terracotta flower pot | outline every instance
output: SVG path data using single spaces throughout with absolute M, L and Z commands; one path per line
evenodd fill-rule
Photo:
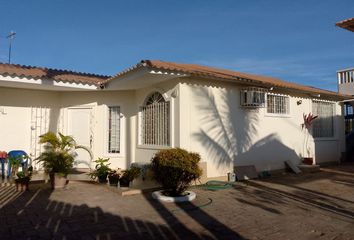
M 16 191 L 22 191 L 20 192 L 24 191 L 28 191 L 29 189 L 29 182 L 21 183 L 23 182 L 16 182 Z
M 50 180 L 51 186 L 53 190 L 56 189 L 61 189 L 65 187 L 68 183 L 68 181 L 67 177 L 57 173 L 50 173 Z
M 313 165 L 313 157 L 304 157 L 303 159 L 303 163 L 307 165 Z

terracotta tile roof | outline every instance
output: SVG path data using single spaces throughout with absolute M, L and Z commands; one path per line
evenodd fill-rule
M 22 77 L 32 78 L 37 79 L 41 78 L 42 79 L 52 79 L 58 81 L 80 83 L 85 84 L 98 85 L 103 82 L 110 77 L 106 76 L 86 73 L 69 71 L 70 70 L 65 70 L 46 68 L 13 64 L 0 63 L 0 75 L 4 75 Z
M 336 26 L 346 29 L 350 31 L 354 32 L 354 18 L 351 18 L 344 20 L 336 23 Z
M 339 94 L 336 92 L 330 91 L 308 86 L 298 84 L 281 80 L 276 78 L 256 75 L 252 74 L 238 72 L 229 70 L 210 67 L 192 64 L 185 64 L 170 62 L 166 62 L 158 60 L 143 60 L 138 64 L 124 71 L 119 73 L 115 76 L 107 80 L 108 81 L 115 78 L 125 74 L 138 68 L 144 67 L 148 67 L 154 70 L 169 71 L 187 74 L 191 76 L 218 79 L 228 81 L 233 81 L 241 83 L 245 83 L 253 85 L 261 86 L 274 87 L 286 89 L 296 90 L 300 92 L 305 92 L 305 93 L 325 95 L 329 97 L 332 97 L 344 99 L 351 97 L 348 95 Z

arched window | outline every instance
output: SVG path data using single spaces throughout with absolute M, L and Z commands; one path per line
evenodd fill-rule
M 154 92 L 146 98 L 144 106 L 141 107 L 141 144 L 148 145 L 170 146 L 170 109 L 169 104 L 159 92 Z

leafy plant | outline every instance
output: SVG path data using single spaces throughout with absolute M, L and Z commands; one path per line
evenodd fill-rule
M 17 165 L 17 167 L 21 165 L 23 159 L 22 156 L 16 156 L 14 157 L 10 156 L 9 155 L 8 160 L 11 165 L 12 166 L 16 167 Z
M 23 171 L 21 171 L 16 174 L 17 178 L 17 179 L 14 180 L 18 183 L 23 183 L 21 184 L 27 183 L 29 182 L 32 176 L 33 171 L 33 167 L 31 166 L 29 167 Z
M 92 158 L 92 152 L 87 148 L 76 143 L 73 137 L 64 135 L 60 133 L 56 134 L 52 132 L 47 132 L 46 134 L 39 136 L 40 140 L 39 141 L 40 144 L 44 144 L 44 150 L 41 154 L 35 161 L 41 162 L 44 168 L 47 173 L 58 173 L 65 176 L 69 173 L 73 166 L 75 158 L 77 154 L 75 150 L 80 148 L 86 150 Z
M 96 164 L 95 169 L 93 172 L 89 173 L 89 175 L 94 181 L 97 177 L 100 183 L 105 182 L 106 182 L 107 176 L 108 174 L 111 170 L 109 166 L 110 165 L 109 160 L 109 158 L 103 159 L 105 158 L 99 158 L 93 162 L 97 163 Z
M 316 116 L 311 113 L 307 114 L 303 114 L 303 121 L 304 121 L 302 125 L 301 125 L 303 130 L 304 128 L 306 132 L 305 133 L 304 148 L 303 152 L 305 157 L 305 151 L 307 154 L 307 156 L 310 156 L 311 152 L 311 150 L 308 143 L 310 134 L 310 130 L 312 126 L 313 121 L 317 118 L 319 117 L 317 116 Z
M 131 166 L 131 168 L 123 171 L 123 174 L 120 180 L 121 185 L 125 186 L 129 186 L 129 183 L 140 176 L 141 170 L 139 167 L 135 166 Z
M 172 196 L 181 196 L 189 186 L 192 181 L 199 179 L 202 174 L 202 170 L 198 164 L 200 161 L 200 155 L 196 153 L 189 152 L 183 149 L 177 148 L 172 148 L 174 149 L 161 150 L 155 154 L 156 155 L 152 158 L 151 167 L 155 178 L 157 182 L 161 184 L 165 191 L 165 194 Z
M 21 166 L 22 160 L 22 156 L 9 156 L 8 159 L 9 163 L 11 167 L 11 176 L 15 176 L 17 174 L 20 164 Z
M 108 173 L 108 177 L 110 185 L 117 185 L 121 175 L 120 171 L 119 171 L 120 169 L 116 170 L 110 170 Z

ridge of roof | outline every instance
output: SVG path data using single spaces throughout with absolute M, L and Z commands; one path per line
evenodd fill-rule
M 166 62 L 159 60 L 144 60 L 140 62 L 147 67 L 163 70 L 177 71 L 189 74 L 193 76 L 206 77 L 219 78 L 227 80 L 237 80 L 239 81 L 246 80 L 250 82 L 277 87 L 309 92 L 315 94 L 324 94 L 328 95 L 341 97 L 345 98 L 349 96 L 337 93 L 337 92 L 322 89 L 311 86 L 307 86 L 291 82 L 286 81 L 273 77 L 262 76 L 254 74 L 244 73 L 230 70 L 211 67 L 193 64 L 184 64 L 172 62 Z
M 50 78 L 59 81 L 68 82 L 72 82 L 86 84 L 90 84 L 99 85 L 107 79 L 111 77 L 107 75 L 103 75 L 81 72 L 52 68 L 33 66 L 28 65 L 14 64 L 4 63 L 0 62 L 0 74 L 5 75 L 16 76 L 20 77 L 22 76 L 36 78 Z

